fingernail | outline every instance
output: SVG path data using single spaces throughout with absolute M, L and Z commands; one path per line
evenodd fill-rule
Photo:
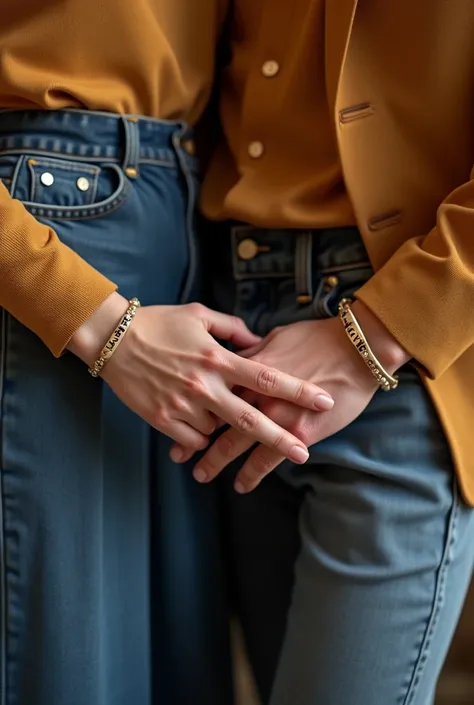
M 170 453 L 171 458 L 174 462 L 178 463 L 182 461 L 184 457 L 184 453 L 182 449 L 178 448 L 172 448 L 171 452 Z
M 320 394 L 315 397 L 314 405 L 317 409 L 324 410 L 331 410 L 334 405 L 334 401 L 331 396 Z
M 290 450 L 289 454 L 289 458 L 294 462 L 298 464 L 304 464 L 308 460 L 309 456 L 308 451 L 298 446 L 293 446 Z
M 241 494 L 245 494 L 247 491 L 245 487 L 240 481 L 236 481 L 234 485 L 234 488 L 237 493 Z
M 203 469 L 199 468 L 195 468 L 193 472 L 193 476 L 196 481 L 200 483 L 205 483 L 208 478 L 206 473 Z

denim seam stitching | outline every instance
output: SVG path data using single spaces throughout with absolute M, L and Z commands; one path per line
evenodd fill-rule
M 74 207 L 67 209 L 75 214 L 69 216 L 60 211 L 55 207 L 49 208 L 46 206 L 31 205 L 27 202 L 22 203 L 26 210 L 36 217 L 49 218 L 56 220 L 71 221 L 92 219 L 102 215 L 107 215 L 119 209 L 125 202 L 129 191 L 128 187 L 127 190 L 117 199 L 112 203 L 106 206 L 102 206 L 98 208 L 84 207 L 84 210 L 79 207 Z
M 21 155 L 41 156 L 50 155 L 51 158 L 61 158 L 71 157 L 71 155 L 66 155 L 60 151 L 56 152 L 49 150 L 43 150 L 31 148 L 18 148 L 2 149 L 0 146 L 0 157 L 5 156 L 23 156 Z M 74 161 L 89 163 L 96 160 L 99 163 L 107 163 L 120 164 L 120 158 L 100 156 L 96 157 L 92 155 L 74 155 Z M 141 163 L 153 164 L 169 168 L 176 168 L 176 163 L 174 159 L 143 157 L 138 161 Z M 196 170 L 196 166 L 192 165 L 191 168 Z
M 20 155 L 20 156 L 15 166 L 13 171 L 12 176 L 10 187 L 10 192 L 13 198 L 15 191 L 19 175 L 21 169 L 25 159 L 25 155 Z
M 456 478 L 453 481 L 453 501 L 451 509 L 445 545 L 438 571 L 438 576 L 436 581 L 434 598 L 432 608 L 424 637 L 420 646 L 420 652 L 414 664 L 414 668 L 407 692 L 403 701 L 403 705 L 410 705 L 416 695 L 427 658 L 427 654 L 431 645 L 432 641 L 439 619 L 444 598 L 444 590 L 446 579 L 447 570 L 451 562 L 451 550 L 456 538 L 456 530 L 460 504 L 460 498 Z
M 8 590 L 6 576 L 5 525 L 4 491 L 3 484 L 4 451 L 3 409 L 4 399 L 4 386 L 6 358 L 7 318 L 8 314 L 2 308 L 1 319 L 1 339 L 0 364 L 0 413 L 2 413 L 0 441 L 0 461 L 1 465 L 0 472 L 0 577 L 1 613 L 0 618 L 1 622 L 0 665 L 0 705 L 6 705 L 7 701 L 7 670 L 6 666 L 7 658 L 7 618 L 8 614 L 7 603 L 7 594 Z
M 35 161 L 37 162 L 35 166 L 39 166 L 52 167 L 65 171 L 73 172 L 77 170 L 77 165 L 74 161 L 70 161 L 62 160 L 52 157 L 51 158 L 44 157 Z M 93 175 L 97 175 L 97 172 L 100 167 L 85 163 L 81 165 L 81 169 L 86 172 Z
M 29 160 L 25 163 L 27 164 L 27 168 L 30 174 L 31 185 L 30 190 L 29 198 L 28 200 L 32 202 L 36 202 L 36 185 L 37 187 L 36 175 L 32 165 Z

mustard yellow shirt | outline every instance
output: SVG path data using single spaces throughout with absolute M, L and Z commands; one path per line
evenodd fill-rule
M 231 39 L 232 59 L 222 78 L 220 90 L 221 120 L 226 140 L 219 147 L 212 162 L 203 188 L 202 205 L 205 214 L 212 219 L 233 219 L 264 227 L 301 228 L 334 227 L 355 224 L 355 219 L 344 183 L 338 151 L 333 117 L 326 92 L 325 27 L 325 0 L 235 0 Z
M 143 115 L 165 119 L 183 119 L 194 125 L 207 103 L 213 80 L 215 47 L 226 9 L 226 0 L 77 0 L 41 2 L 37 0 L 2 0 L 0 30 L 0 108 L 41 109 L 55 110 L 69 107 Z M 0 304 L 41 337 L 55 355 L 59 355 L 72 334 L 116 286 L 106 279 L 58 240 L 56 233 L 30 216 L 20 203 L 11 199 L 5 187 L 0 183 Z M 80 298 L 70 283 L 79 281 L 83 284 Z

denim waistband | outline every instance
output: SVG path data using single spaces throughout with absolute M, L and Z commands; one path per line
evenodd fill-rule
M 252 330 L 265 337 L 273 327 L 293 322 L 336 315 L 340 298 L 350 297 L 372 276 L 373 272 L 361 235 L 356 226 L 314 230 L 258 228 L 245 225 L 228 223 L 209 228 L 209 237 L 203 237 L 207 286 L 213 301 L 219 301 L 225 311 L 243 317 Z
M 185 123 L 178 121 L 168 121 L 132 115 L 119 115 L 111 113 L 69 109 L 57 111 L 24 111 L 10 110 L 0 111 L 0 153 L 55 154 L 85 160 L 97 160 L 119 163 L 132 170 L 141 162 L 159 163 L 165 166 L 179 166 L 177 153 L 179 149 L 181 164 L 193 171 L 197 165 L 194 150 L 193 131 Z
M 262 229 L 244 225 L 231 226 L 231 252 L 234 277 L 238 280 L 265 278 L 298 276 L 299 270 L 316 271 L 325 274 L 361 266 L 370 266 L 369 259 L 359 231 L 356 227 L 345 227 L 317 230 Z

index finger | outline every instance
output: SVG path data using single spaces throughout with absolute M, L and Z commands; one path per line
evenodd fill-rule
M 313 410 L 328 411 L 334 407 L 334 400 L 326 391 L 317 385 L 285 373 L 264 364 L 229 353 L 233 357 L 229 366 L 231 370 L 230 374 L 231 380 L 234 385 L 242 386 L 253 391 L 294 403 L 299 406 Z

